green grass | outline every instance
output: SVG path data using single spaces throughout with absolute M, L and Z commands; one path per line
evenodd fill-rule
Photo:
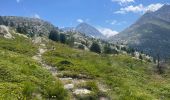
M 53 44 L 56 49 L 57 50 L 52 50 L 44 54 L 43 58 L 48 64 L 53 66 L 57 66 L 58 69 L 62 71 L 68 71 L 71 73 L 75 73 L 74 75 L 70 74 L 71 76 L 78 77 L 79 74 L 82 74 L 88 76 L 88 78 L 92 79 L 96 81 L 101 81 L 107 85 L 109 89 L 112 89 L 106 94 L 109 95 L 112 99 L 117 100 L 153 100 L 162 98 L 165 100 L 169 100 L 170 98 L 169 92 L 170 90 L 170 80 L 154 73 L 153 68 L 154 70 L 154 65 L 150 63 L 134 59 L 131 57 L 127 55 L 103 55 L 105 54 L 100 55 L 86 51 L 79 50 L 70 48 L 69 46 L 57 43 L 53 43 Z M 68 63 L 63 63 L 63 62 L 67 62 Z
M 93 93 L 88 96 L 82 97 L 76 97 L 79 99 L 96 99 L 100 95 L 108 96 L 112 99 L 117 100 L 155 100 L 159 99 L 168 100 L 170 99 L 170 79 L 169 71 L 166 71 L 165 75 L 159 75 L 154 72 L 154 64 L 134 59 L 127 55 L 103 55 L 105 54 L 98 55 L 98 54 L 86 51 L 74 49 L 66 45 L 58 43 L 50 42 L 46 44 L 48 49 L 55 48 L 55 50 L 51 50 L 45 53 L 43 57 L 47 64 L 57 67 L 59 71 L 64 71 L 63 76 L 70 76 L 74 78 L 80 78 L 92 80 L 84 84 L 80 84 L 76 87 L 81 87 L 90 89 Z M 26 100 L 35 99 L 45 99 L 43 100 L 49 99 L 64 100 L 69 99 L 67 92 L 63 89 L 63 85 L 61 84 L 59 80 L 55 79 L 47 70 L 43 69 L 41 65 L 31 58 L 36 54 L 38 50 L 37 44 L 33 44 L 31 39 L 24 38 L 13 34 L 16 37 L 13 39 L 7 39 L 0 37 L 0 100 L 9 100 L 28 99 Z M 96 83 L 100 82 L 106 85 L 107 88 L 111 90 L 106 93 L 102 93 Z
M 32 56 L 36 54 L 37 50 L 37 46 L 32 44 L 32 40 L 30 39 L 25 38 L 21 36 L 18 36 L 14 34 L 12 35 L 16 38 L 12 39 L 6 39 L 2 37 L 0 37 L 0 45 L 1 43 L 0 48 L 2 50 L 6 50 L 18 53 L 23 54 L 27 56 Z
M 54 98 L 52 99 L 60 100 L 64 100 L 68 98 L 67 93 L 63 88 L 63 85 L 50 74 L 47 70 L 43 69 L 41 65 L 31 58 L 34 54 L 35 55 L 38 50 L 37 46 L 31 42 L 31 39 L 24 38 L 13 34 L 15 37 L 15 39 L 6 39 L 1 37 L 0 40 L 0 100 L 38 100 L 42 99 L 44 100 Z

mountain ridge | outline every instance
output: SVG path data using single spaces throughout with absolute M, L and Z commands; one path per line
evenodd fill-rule
M 170 21 L 170 15 L 169 13 L 170 9 L 170 5 L 164 5 L 163 7 L 154 12 L 147 12 L 133 24 L 132 25 L 121 32 L 113 37 L 110 38 L 111 41 L 115 43 L 123 43 L 128 45 L 138 50 L 150 55 L 154 57 L 156 57 L 158 53 L 161 55 L 161 58 L 168 58 L 166 57 L 170 56 L 170 49 L 168 49 L 170 46 L 170 41 L 167 39 L 170 38 L 170 24 L 169 19 Z
M 49 34 L 51 30 L 57 30 L 59 29 L 50 23 L 41 19 L 35 18 L 24 17 L 16 16 L 0 16 L 0 25 L 4 25 L 16 28 L 19 32 L 20 30 L 20 33 L 26 34 L 31 36 L 36 35 L 43 35 L 48 36 L 48 34 Z

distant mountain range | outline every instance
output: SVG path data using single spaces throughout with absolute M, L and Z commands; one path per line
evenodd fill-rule
M 0 25 L 4 25 L 16 28 L 17 29 L 21 32 L 20 33 L 26 34 L 31 36 L 36 35 L 43 35 L 47 36 L 50 32 L 51 30 L 55 30 L 60 31 L 59 28 L 56 27 L 50 23 L 46 21 L 36 18 L 21 17 L 17 16 L 0 16 Z M 63 30 L 65 32 L 71 31 L 78 32 L 90 37 L 96 38 L 105 39 L 105 36 L 98 30 L 94 27 L 86 23 L 81 23 L 75 27 L 68 27 L 60 29 Z
M 98 30 L 94 27 L 89 24 L 85 23 L 81 23 L 79 24 L 75 27 L 68 27 L 61 29 L 66 32 L 67 31 L 74 31 L 79 32 L 86 35 L 87 36 L 95 38 L 98 38 L 105 39 L 105 36 Z
M 165 58 L 170 57 L 170 5 L 165 5 L 162 7 L 154 12 L 147 12 L 138 20 L 132 25 L 123 31 L 113 37 L 110 38 L 110 42 L 111 41 L 115 43 L 123 43 L 129 45 L 129 46 L 141 51 L 145 52 L 147 54 L 151 55 L 155 57 L 159 54 L 162 58 Z
M 76 27 L 69 27 L 61 29 L 60 29 L 57 27 L 56 27 L 50 23 L 46 21 L 40 19 L 34 18 L 23 17 L 15 16 L 0 16 L 0 25 L 4 25 L 9 27 L 15 30 L 16 30 L 16 32 L 23 34 L 29 37 L 35 37 L 35 38 L 39 36 L 45 37 L 49 37 L 50 32 L 56 32 L 56 31 L 60 34 L 65 34 L 66 38 L 70 41 L 74 41 L 74 43 L 69 45 L 75 46 L 73 47 L 77 48 L 81 46 L 86 50 L 90 50 L 89 49 L 91 45 L 94 41 L 98 41 L 101 47 L 105 47 L 103 46 L 108 43 L 105 43 L 107 42 L 97 38 L 102 38 L 104 37 L 97 29 L 90 25 L 86 23 L 81 23 Z
M 118 34 L 114 36 L 109 38 L 109 41 L 116 43 L 121 43 L 126 44 L 131 47 L 136 49 L 137 51 L 141 51 L 145 53 L 154 57 L 156 57 L 158 53 L 162 58 L 165 58 L 170 57 L 170 5 L 165 5 L 162 7 L 154 12 L 147 12 L 132 25 L 123 31 Z M 23 17 L 9 16 L 0 16 L 0 25 L 4 25 L 12 27 L 20 31 L 19 33 L 27 34 L 31 36 L 38 35 L 43 35 L 48 36 L 51 30 L 55 30 L 60 31 L 59 28 L 56 27 L 50 23 L 46 21 L 44 21 L 40 19 Z M 68 31 L 74 31 L 74 36 L 79 36 L 84 37 L 82 34 L 89 37 L 106 39 L 104 35 L 94 27 L 86 23 L 81 23 L 75 27 L 67 27 L 60 30 L 64 30 L 63 31 L 68 33 Z

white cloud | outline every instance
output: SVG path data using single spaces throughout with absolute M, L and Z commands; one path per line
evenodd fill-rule
M 121 5 L 128 4 L 129 3 L 136 2 L 133 0 L 110 0 L 113 2 L 117 2 Z
M 40 19 L 40 17 L 37 13 L 33 15 L 33 18 L 37 18 Z
M 126 21 L 122 21 L 116 24 L 117 25 L 122 25 L 128 23 Z
M 163 4 L 159 3 L 155 4 L 151 4 L 145 8 L 145 11 L 152 11 L 153 12 L 157 10 L 163 6 Z
M 125 14 L 126 12 L 122 10 L 118 10 L 120 11 L 116 11 L 113 13 L 118 14 Z
M 16 0 L 17 3 L 20 3 L 20 0 Z
M 122 21 L 112 20 L 106 20 L 105 23 L 112 25 L 120 25 L 128 23 L 126 21 Z
M 85 22 L 81 19 L 77 19 L 77 22 L 81 23 Z
M 118 21 L 114 20 L 113 21 L 112 20 L 110 24 L 113 25 L 117 24 L 117 22 Z
M 144 5 L 140 4 L 136 6 L 131 5 L 120 9 L 121 10 L 115 12 L 113 13 L 121 14 L 125 14 L 129 12 L 138 13 L 143 13 L 147 11 L 152 11 L 153 12 L 157 10 L 163 6 L 163 4 L 159 3 L 155 3 L 157 4 L 151 4 L 147 6 L 142 6 Z
M 114 13 L 124 14 L 128 12 L 135 12 L 133 13 L 143 12 L 144 8 L 142 4 L 137 5 L 139 6 L 135 6 L 131 5 L 124 8 L 122 8 L 118 11 L 117 11 Z
M 119 33 L 116 31 L 112 31 L 114 30 L 107 28 L 103 28 L 101 27 L 97 29 L 103 34 L 103 35 L 107 37 L 107 38 L 115 35 Z
M 117 24 L 117 20 L 106 20 L 105 23 L 109 23 L 109 24 L 113 25 Z

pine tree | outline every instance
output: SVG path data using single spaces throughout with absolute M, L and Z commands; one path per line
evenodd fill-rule
M 59 35 L 58 31 L 54 30 L 52 30 L 49 35 L 49 39 L 50 39 L 57 42 L 58 40 L 59 42 Z
M 112 52 L 112 48 L 111 50 L 110 44 L 109 46 L 108 44 L 104 46 L 104 53 L 109 54 L 113 53 Z
M 93 42 L 90 48 L 90 51 L 98 53 L 101 53 L 101 49 L 98 43 L 97 42 Z
M 74 37 L 71 36 L 67 39 L 66 44 L 67 44 L 71 47 L 75 46 L 74 45 L 75 40 Z
M 141 54 L 139 56 L 140 61 L 141 60 L 143 60 L 143 58 Z
M 66 43 L 66 35 L 61 33 L 60 36 L 60 42 L 62 43 Z

